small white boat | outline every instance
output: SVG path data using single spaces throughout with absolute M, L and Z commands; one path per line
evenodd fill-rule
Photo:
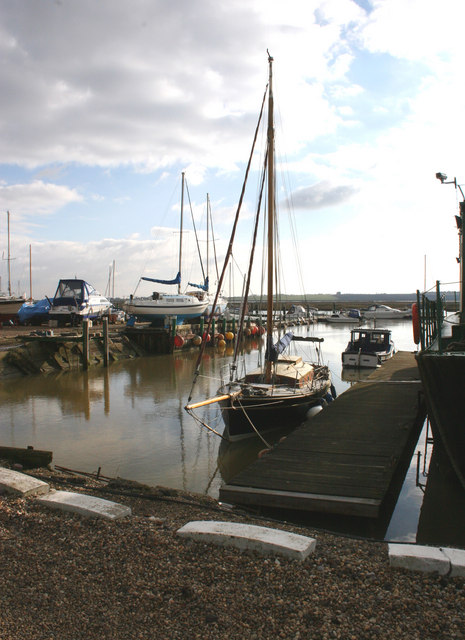
M 7 294 L 0 293 L 0 320 L 17 320 L 18 312 L 19 310 L 25 302 L 25 298 Z
M 352 309 L 348 311 L 333 312 L 332 314 L 321 319 L 322 321 L 330 323 L 358 324 L 360 324 L 362 319 L 359 309 Z
M 96 319 L 100 318 L 108 313 L 111 306 L 111 302 L 94 289 L 94 287 L 82 279 L 60 279 L 54 298 L 50 302 L 49 318 L 53 320 L 57 320 L 59 324 L 71 323 L 72 325 L 80 323 L 84 319 Z
M 362 315 L 364 319 L 406 319 L 412 317 L 411 310 L 401 310 L 390 307 L 386 305 L 375 305 L 370 306 L 367 310 L 362 310 Z
M 395 352 L 395 347 L 391 337 L 391 331 L 386 329 L 359 328 L 352 330 L 350 340 L 346 348 L 342 354 L 342 363 L 343 367 L 365 368 L 375 368 L 379 366 L 386 360 L 392 357 Z

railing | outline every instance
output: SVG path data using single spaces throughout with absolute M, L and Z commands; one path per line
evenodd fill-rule
M 420 343 L 422 351 L 431 347 L 434 342 L 438 352 L 442 352 L 442 339 L 441 335 L 445 314 L 445 298 L 440 292 L 440 285 L 438 280 L 436 283 L 436 298 L 433 300 L 427 297 L 426 293 L 421 293 L 417 289 L 417 302 L 419 314 L 420 330 Z

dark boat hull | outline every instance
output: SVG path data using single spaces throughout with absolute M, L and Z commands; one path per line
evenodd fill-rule
M 439 439 L 464 490 L 465 490 L 465 352 L 450 352 L 440 353 L 432 351 L 419 352 L 416 357 L 426 399 L 429 417 L 435 439 Z
M 288 396 L 284 398 L 274 397 L 251 397 L 229 398 L 220 402 L 223 419 L 228 430 L 230 440 L 235 440 L 256 435 L 257 431 L 261 433 L 278 429 L 297 427 L 304 421 L 310 408 L 325 404 L 325 397 L 329 390 L 329 385 L 327 390 L 323 393 L 315 395 Z

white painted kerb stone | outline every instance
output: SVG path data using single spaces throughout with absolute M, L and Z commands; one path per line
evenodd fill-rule
M 389 558 L 391 566 L 429 573 L 437 573 L 440 575 L 446 575 L 450 569 L 450 561 L 440 548 L 416 545 L 399 544 L 389 543 Z
M 232 546 L 242 550 L 252 550 L 264 554 L 279 554 L 294 559 L 303 560 L 316 548 L 316 539 L 275 529 L 238 523 L 213 521 L 194 521 L 188 523 L 176 532 L 179 536 L 196 540 L 202 542 L 211 543 L 222 546 Z
M 457 577 L 455 576 L 465 577 L 465 550 L 460 549 L 448 548 L 441 548 L 442 552 L 443 552 L 450 562 L 451 567 L 450 574 L 451 577 Z
M 22 473 L 2 467 L 0 467 L 0 493 L 8 493 L 20 495 L 24 497 L 46 494 L 48 493 L 50 489 L 49 484 L 26 474 Z
M 39 503 L 49 507 L 78 514 L 89 517 L 99 517 L 112 520 L 122 518 L 131 514 L 131 509 L 127 506 L 99 498 L 89 495 L 64 491 L 55 491 L 42 498 L 38 498 Z

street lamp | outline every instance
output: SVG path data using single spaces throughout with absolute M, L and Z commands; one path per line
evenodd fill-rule
M 455 215 L 455 218 L 459 236 L 459 256 L 456 261 L 460 264 L 460 317 L 462 322 L 462 315 L 465 309 L 465 293 L 463 285 L 465 281 L 465 270 L 464 247 L 463 233 L 465 214 L 465 196 L 461 186 L 457 182 L 456 178 L 450 181 L 447 181 L 447 175 L 438 171 L 436 174 L 436 178 L 443 184 L 454 184 L 455 188 L 460 190 L 463 200 L 459 204 L 459 208 L 460 216 Z

